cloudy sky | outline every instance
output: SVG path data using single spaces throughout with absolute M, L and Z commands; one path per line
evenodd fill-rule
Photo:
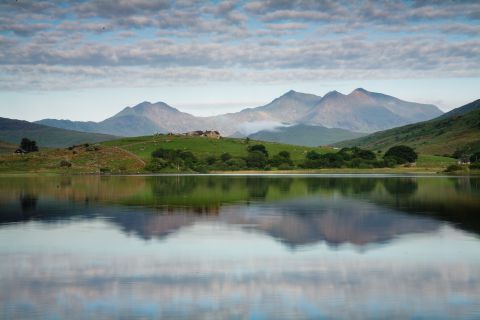
M 286 0 L 246 1 L 90 0 L 67 1 L 27 0 L 0 0 L 0 116 L 32 120 L 50 117 L 80 120 L 102 120 L 128 105 L 134 105 L 143 101 L 163 101 L 182 110 L 198 115 L 211 115 L 264 104 L 291 89 L 322 95 L 331 90 L 347 93 L 357 87 L 393 95 L 406 100 L 434 103 L 444 110 L 459 106 L 480 97 L 480 4 L 479 0 L 465 1 L 390 1 Z

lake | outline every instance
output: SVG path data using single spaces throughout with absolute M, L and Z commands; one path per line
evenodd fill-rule
M 192 175 L 188 176 L 104 176 L 0 177 L 0 319 L 405 319 L 480 319 L 480 178 L 471 177 L 359 175 L 265 176 Z

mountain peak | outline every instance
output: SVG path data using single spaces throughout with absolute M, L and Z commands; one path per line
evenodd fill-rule
M 363 93 L 365 94 L 370 92 L 368 91 L 363 88 L 359 87 L 352 91 L 352 93 Z
M 324 98 L 328 98 L 337 97 L 344 96 L 343 94 L 335 90 L 328 92 L 324 97 Z
M 296 95 L 297 94 L 299 93 L 293 90 L 289 90 L 289 91 L 282 95 L 281 97 L 292 97 Z

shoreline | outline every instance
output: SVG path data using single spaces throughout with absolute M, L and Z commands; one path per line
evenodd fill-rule
M 324 175 L 381 175 L 403 175 L 454 176 L 480 176 L 480 170 L 471 171 L 444 172 L 444 168 L 422 168 L 403 167 L 399 168 L 387 168 L 365 169 L 355 169 L 351 168 L 335 169 L 296 170 L 250 170 L 228 171 L 212 171 L 207 173 L 189 172 L 167 172 L 151 173 L 147 172 L 125 173 L 108 173 L 108 174 L 96 172 L 41 172 L 8 172 L 0 173 L 0 177 L 42 176 L 147 176 L 192 175 L 214 176 L 223 175 L 237 176 L 248 175 L 257 175 L 261 176 L 276 175 L 280 176 L 285 175 L 319 176 Z

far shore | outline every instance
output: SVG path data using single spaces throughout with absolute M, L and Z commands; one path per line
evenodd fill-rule
M 90 175 L 107 176 L 151 176 L 174 175 L 298 175 L 305 175 L 334 174 L 355 175 L 360 174 L 364 175 L 391 174 L 430 175 L 480 176 L 480 170 L 476 170 L 449 172 L 445 172 L 444 168 L 406 167 L 398 167 L 394 168 L 381 168 L 369 169 L 347 168 L 336 168 L 305 170 L 301 169 L 293 170 L 249 170 L 227 171 L 211 171 L 207 173 L 189 172 L 161 172 L 157 173 L 141 172 L 110 173 L 106 174 L 97 172 L 81 172 L 61 171 L 13 172 L 4 172 L 0 173 L 0 177 L 36 176 L 86 176 Z

